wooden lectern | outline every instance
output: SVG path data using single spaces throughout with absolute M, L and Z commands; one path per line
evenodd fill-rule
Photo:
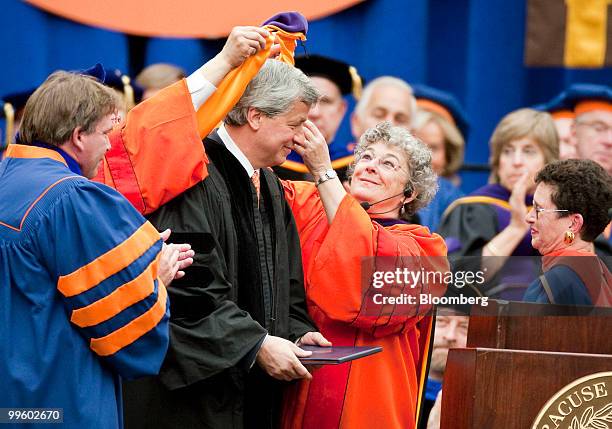
M 450 349 L 444 378 L 441 420 L 441 429 L 530 429 L 535 418 L 544 405 L 564 387 L 580 378 L 593 374 L 612 370 L 612 309 L 555 306 L 527 303 L 489 301 L 489 307 L 474 307 L 471 315 L 466 349 Z M 564 421 L 559 427 L 570 428 L 570 421 Z

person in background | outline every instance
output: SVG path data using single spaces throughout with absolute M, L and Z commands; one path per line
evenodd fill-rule
M 423 416 L 419 427 L 425 429 L 439 428 L 440 424 L 440 413 L 433 410 L 434 407 L 439 408 L 439 403 L 436 407 L 436 402 L 440 402 L 443 381 L 449 349 L 454 348 L 465 348 L 467 341 L 467 337 L 469 322 L 469 317 L 464 315 L 460 315 L 455 311 L 443 309 L 439 309 L 435 321 L 434 339 L 425 394 L 425 399 L 423 403 Z
M 569 305 L 612 306 L 612 276 L 606 265 L 593 251 L 593 242 L 602 232 L 609 222 L 609 210 L 612 206 L 612 176 L 604 170 L 602 166 L 591 160 L 566 160 L 549 164 L 537 174 L 535 180 L 537 184 L 534 195 L 532 208 L 525 218 L 530 227 L 532 246 L 543 255 L 543 274 L 531 284 L 525 294 L 524 301 Z
M 588 84 L 575 84 L 567 89 L 567 101 L 574 111 L 575 115 L 575 120 L 572 128 L 572 132 L 576 142 L 577 158 L 582 159 L 590 159 L 600 164 L 608 173 L 612 175 L 612 89 L 608 86 Z
M 548 163 L 558 159 L 558 136 L 550 114 L 530 109 L 520 109 L 506 115 L 496 127 L 490 141 L 491 183 L 456 201 L 445 211 L 439 230 L 440 234 L 444 236 L 451 255 L 461 257 L 474 256 L 476 261 L 483 257 L 496 257 L 487 259 L 487 275 L 495 289 L 488 289 L 489 296 L 520 300 L 524 292 L 523 288 L 532 281 L 532 277 L 524 277 L 532 273 L 531 261 L 523 260 L 528 266 L 517 266 L 518 260 L 503 269 L 505 262 L 509 256 L 537 256 L 538 252 L 532 247 L 525 215 L 532 204 L 536 173 Z M 468 268 L 477 271 L 482 268 L 479 263 Z
M 4 139 L 0 140 L 0 159 L 2 159 L 2 154 L 7 147 L 15 141 L 15 136 L 19 130 L 24 109 L 27 101 L 30 96 L 34 92 L 35 88 L 4 95 L 1 99 L 2 105 L 2 111 L 0 111 L 0 118 L 5 118 Z
M 567 99 L 574 110 L 576 117 L 572 128 L 572 132 L 576 142 L 577 156 L 581 159 L 590 159 L 600 164 L 608 173 L 612 175 L 612 88 L 608 86 L 588 84 L 575 84 L 568 89 Z M 612 241 L 611 224 L 609 224 L 603 232 L 603 237 L 609 246 L 604 247 L 599 237 L 595 243 L 599 255 L 612 255 Z
M 402 127 L 410 131 L 413 126 L 414 117 L 416 113 L 416 101 L 411 86 L 399 78 L 388 76 L 383 76 L 375 79 L 366 86 L 351 116 L 351 131 L 357 141 L 367 129 L 375 127 L 379 122 L 388 121 L 393 125 Z
M 612 173 L 612 90 L 609 86 L 579 83 L 573 85 L 542 107 L 552 113 L 560 138 L 560 151 L 561 159 L 577 158 L 582 159 L 591 159 L 599 163 L 608 173 Z M 597 253 L 601 256 L 607 256 L 612 255 L 612 237 L 610 223 L 603 232 L 602 236 L 597 238 L 594 243 Z M 565 139 L 568 143 L 564 144 Z
M 569 105 L 567 98 L 567 91 L 563 91 L 548 102 L 535 106 L 534 109 L 549 112 L 553 119 L 559 138 L 559 160 L 577 158 L 576 143 L 572 130 L 575 117 L 573 107 Z
M 335 141 L 336 134 L 347 111 L 348 105 L 346 97 L 352 94 L 357 101 L 362 91 L 362 81 L 355 68 L 343 62 L 333 59 L 318 55 L 309 55 L 295 57 L 295 66 L 301 70 L 308 76 L 321 95 L 320 99 L 309 112 L 309 118 L 317 127 L 328 142 L 332 166 L 342 180 L 346 182 L 346 171 L 353 158 L 353 150 L 347 142 Z M 286 162 L 273 169 L 281 179 L 296 180 L 313 180 L 299 154 L 294 151 L 289 154 Z
M 456 174 L 463 161 L 465 139 L 468 129 L 468 125 L 465 113 L 455 98 L 449 93 L 423 85 L 413 85 L 417 106 L 417 111 L 414 122 L 414 134 L 430 147 L 433 155 L 432 166 L 438 177 L 438 192 L 430 204 L 418 212 L 420 223 L 434 231 L 436 230 L 444 212 L 451 203 L 464 195 L 457 186 L 458 178 Z
M 117 123 L 124 121 L 129 111 L 142 100 L 143 90 L 139 85 L 134 83 L 128 75 L 123 74 L 121 70 L 114 68 L 106 68 L 104 71 L 104 79 L 103 84 L 114 89 L 118 100 L 118 104 L 119 108 L 117 114 Z
M 4 387 L 0 393 L 0 403 L 11 408 L 32 408 L 51 407 L 63 409 L 63 428 L 99 427 L 122 428 L 121 378 L 129 379 L 157 373 L 167 350 L 169 308 L 166 286 L 192 262 L 189 246 L 164 245 L 170 231 L 164 231 L 163 237 L 115 190 L 88 180 L 94 176 L 105 152 L 110 148 L 109 135 L 113 129 L 117 107 L 114 92 L 89 76 L 60 71 L 52 74 L 30 97 L 25 107 L 18 142 L 8 146 L 5 159 L 0 163 L 0 318 L 0 374 Z
M 135 82 L 143 91 L 142 96 L 143 101 L 151 97 L 164 88 L 186 77 L 186 75 L 183 69 L 175 65 L 167 63 L 155 63 L 144 68 L 136 77 Z

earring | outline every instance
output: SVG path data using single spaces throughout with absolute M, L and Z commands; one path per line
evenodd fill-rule
M 571 231 L 569 230 L 565 232 L 564 237 L 564 243 L 568 244 L 568 245 L 572 244 L 575 239 L 575 234 Z

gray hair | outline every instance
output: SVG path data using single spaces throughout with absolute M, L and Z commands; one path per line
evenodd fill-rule
M 410 176 L 406 184 L 406 188 L 410 187 L 418 194 L 414 200 L 404 205 L 403 209 L 407 217 L 413 214 L 420 209 L 428 205 L 438 190 L 437 177 L 431 166 L 432 156 L 431 150 L 423 143 L 403 127 L 393 126 L 387 120 L 369 129 L 361 136 L 354 153 L 354 161 L 348 169 L 349 180 L 354 172 L 355 164 L 359 162 L 364 151 L 371 145 L 381 142 L 402 150 L 408 163 L 404 169 L 408 171 Z
M 273 117 L 284 114 L 290 110 L 295 102 L 299 101 L 311 106 L 316 103 L 319 97 L 319 93 L 310 80 L 302 71 L 288 64 L 275 60 L 268 60 L 247 86 L 244 93 L 231 111 L 227 115 L 224 122 L 229 125 L 240 126 L 247 123 L 247 116 L 249 108 L 256 109 L 266 116 Z
M 413 122 L 417 106 L 412 87 L 402 79 L 390 76 L 381 76 L 371 81 L 364 89 L 361 97 L 357 103 L 354 110 L 355 114 L 359 117 L 363 117 L 366 109 L 369 104 L 373 94 L 378 87 L 388 86 L 392 86 L 400 90 L 408 91 L 410 98 L 411 126 Z

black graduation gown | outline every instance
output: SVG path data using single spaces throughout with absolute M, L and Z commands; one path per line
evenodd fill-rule
M 308 331 L 316 330 L 306 311 L 299 240 L 293 216 L 284 198 L 282 187 L 272 171 L 261 169 L 261 196 L 259 208 L 254 188 L 246 172 L 239 162 L 225 147 L 215 132 L 204 141 L 210 161 L 207 178 L 158 210 L 150 219 L 160 230 L 172 228 L 171 242 L 190 242 L 196 251 L 194 262 L 183 279 L 173 282 L 169 290 L 171 309 L 170 346 L 159 376 L 128 383 L 124 386 L 125 428 L 271 428 L 277 425 L 283 383 L 275 380 L 265 374 L 254 361 L 259 346 L 267 333 L 294 341 Z

